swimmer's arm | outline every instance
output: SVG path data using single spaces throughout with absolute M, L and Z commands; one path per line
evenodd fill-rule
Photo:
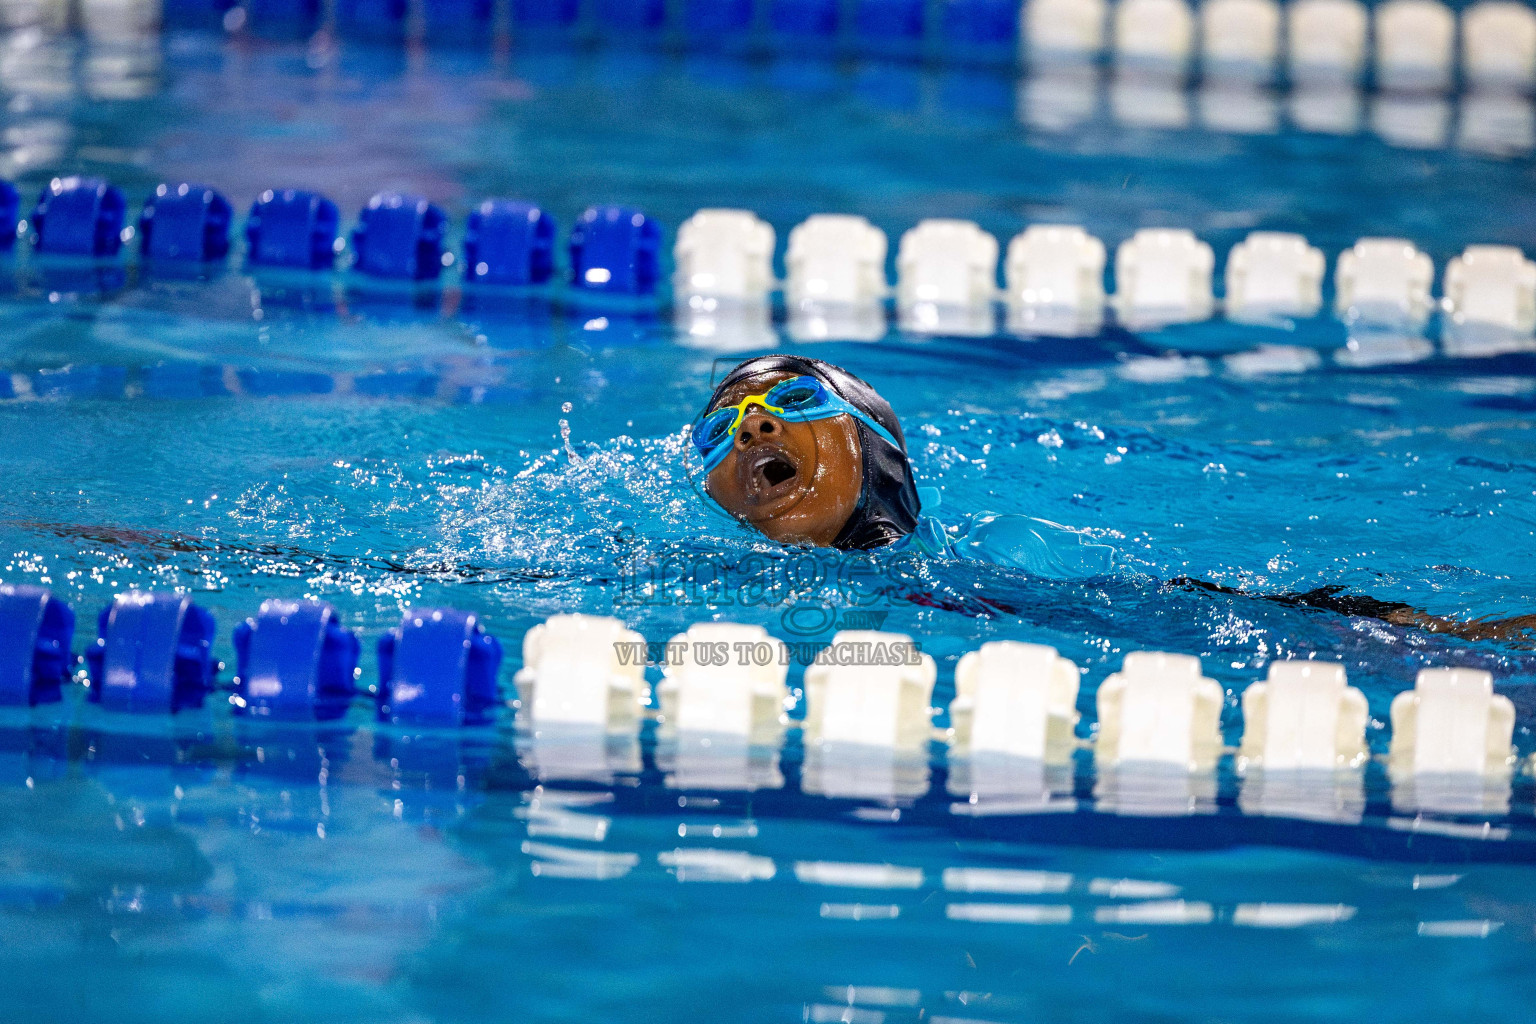
M 993 514 L 977 516 L 952 544 L 958 555 L 1022 570 L 1038 577 L 1063 580 L 1094 578 L 1109 574 L 1115 567 L 1115 550 L 1109 546 L 1096 543 L 1086 535 L 1051 521 L 1015 514 Z
M 951 545 L 957 555 L 1023 570 L 1039 577 L 1063 580 L 1090 578 L 1109 574 L 1115 568 L 1115 550 L 1060 524 L 1015 514 L 978 516 Z M 1342 586 L 1330 586 L 1303 593 L 1255 593 L 1183 576 L 1169 581 L 1165 586 L 1250 597 L 1294 607 L 1324 610 L 1352 617 L 1374 619 L 1392 625 L 1473 641 L 1504 640 L 1536 640 L 1536 614 L 1497 619 L 1483 618 L 1467 620 L 1430 613 L 1407 604 L 1346 593 Z
M 1471 641 L 1536 639 L 1536 614 L 1499 619 L 1484 618 L 1468 620 L 1433 614 L 1404 603 L 1383 601 L 1366 596 L 1349 594 L 1341 586 L 1333 585 L 1302 593 L 1267 594 L 1241 590 L 1208 581 L 1180 577 L 1169 581 L 1165 587 L 1258 598 L 1291 607 L 1320 609 L 1352 617 L 1373 619 L 1401 627 L 1422 629 L 1427 632 L 1452 636 Z

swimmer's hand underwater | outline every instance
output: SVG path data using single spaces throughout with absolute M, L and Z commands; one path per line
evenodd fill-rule
M 988 515 L 974 518 L 962 528 L 949 530 L 922 512 L 901 426 L 891 406 L 863 380 L 822 360 L 778 354 L 746 361 L 728 373 L 693 428 L 693 440 L 705 467 L 707 493 L 727 511 L 777 542 L 854 550 L 907 549 L 941 557 L 970 557 L 1019 568 L 1039 576 L 1068 580 L 1103 575 L 1113 567 L 1113 550 L 1061 525 L 1020 515 Z
M 1020 569 L 1038 577 L 1071 580 L 1107 576 L 1115 566 L 1115 551 L 1061 524 L 1016 514 L 981 515 L 951 529 L 922 512 L 902 429 L 893 409 L 866 381 L 825 361 L 790 355 L 769 355 L 748 360 L 726 374 L 693 427 L 693 443 L 704 465 L 706 493 L 728 512 L 776 542 L 854 550 L 910 550 L 938 557 L 970 558 Z M 1469 622 L 1433 615 L 1404 605 L 1342 595 L 1335 587 L 1302 594 L 1252 594 L 1258 599 L 1379 619 L 1397 625 L 1476 640 L 1525 638 L 1536 631 L 1536 616 Z M 1215 584 L 1181 578 L 1165 585 L 1212 592 L 1237 593 Z

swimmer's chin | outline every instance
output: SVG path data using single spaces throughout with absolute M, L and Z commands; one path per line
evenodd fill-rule
M 832 530 L 824 520 L 819 520 L 814 514 L 815 500 L 806 501 L 812 496 L 808 490 L 794 498 L 794 503 L 801 506 L 799 511 L 766 512 L 760 509 L 736 511 L 743 521 L 775 543 L 798 547 L 827 547 L 832 545 L 832 538 L 841 527 Z

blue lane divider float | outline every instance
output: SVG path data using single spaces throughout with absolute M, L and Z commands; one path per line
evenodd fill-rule
M 769 24 L 773 31 L 786 35 L 801 37 L 823 37 L 835 35 L 838 26 L 839 0 L 773 0 L 769 13 Z
M 117 596 L 98 618 L 98 637 L 84 655 L 90 681 L 89 700 L 115 712 L 170 713 L 203 705 L 220 667 L 211 655 L 217 627 L 213 615 L 182 594 L 131 590 Z M 355 696 L 360 644 L 357 634 L 343 627 L 334 608 L 325 602 L 266 600 L 257 615 L 239 624 L 231 636 L 238 657 L 234 704 L 237 713 L 282 720 L 329 721 L 343 716 Z M 376 713 L 383 722 L 432 726 L 478 725 L 491 721 L 499 699 L 497 679 L 504 651 L 474 613 L 445 609 L 412 610 L 377 643 L 381 670 Z M 74 610 L 40 586 L 0 585 L 0 705 L 26 706 L 57 701 L 75 663 L 71 648 L 75 622 Z
M 383 38 L 399 35 L 403 28 L 408 6 L 406 0 L 336 0 L 335 15 L 338 25 L 362 37 Z
M 20 196 L 15 184 L 6 180 L 0 180 L 0 252 L 9 252 L 14 248 L 19 231 L 20 215 Z
M 259 266 L 314 270 L 329 269 L 334 265 L 340 229 L 339 210 L 334 202 L 316 193 L 299 190 L 267 190 L 251 205 L 246 228 L 249 263 Z
M 29 586 L 0 586 L 0 706 L 29 706 L 58 702 L 61 698 L 61 686 L 68 679 L 72 662 L 71 650 L 75 621 L 72 609 L 44 588 Z
M 942 32 L 947 42 L 968 47 L 1013 47 L 1018 37 L 1020 5 L 1016 0 L 946 0 L 940 22 Z
M 509 200 L 485 200 L 467 218 L 464 244 L 466 280 L 490 284 L 524 286 L 547 284 L 553 275 L 555 242 L 557 231 L 555 219 L 535 204 Z
M 569 246 L 573 287 L 585 291 L 636 296 L 649 295 L 655 291 L 659 278 L 659 254 L 662 238 L 661 226 L 640 211 L 627 207 L 610 205 L 589 208 L 581 217 L 571 234 Z
M 925 0 L 858 0 L 854 20 L 855 29 L 860 38 L 872 41 L 891 43 L 901 42 L 914 43 L 921 39 L 924 29 Z
M 568 237 L 572 284 L 577 291 L 639 297 L 654 295 L 661 280 L 662 226 L 635 208 L 613 205 L 588 208 Z M 381 280 L 433 281 L 455 260 L 447 246 L 449 219 L 439 206 L 420 196 L 381 191 L 361 212 L 351 236 L 356 272 Z M 534 203 L 493 198 L 482 203 L 467 218 L 464 245 L 467 282 L 519 286 L 545 285 L 555 277 L 556 220 Z M 264 191 L 251 205 L 244 228 L 249 266 L 315 271 L 331 270 L 343 248 L 337 204 L 317 193 L 292 189 Z M 144 262 L 216 263 L 229 255 L 233 207 L 216 189 L 189 183 L 164 183 L 145 201 L 139 222 Z M 43 192 L 33 216 L 37 252 L 105 257 L 120 250 L 125 202 L 119 189 L 97 178 L 56 179 Z M 0 239 L 6 238 L 7 185 L 0 181 Z
M 512 0 L 512 18 L 519 26 L 535 26 L 558 27 L 568 26 L 575 23 L 579 14 L 579 0 Z
M 217 626 L 212 615 L 185 595 L 159 592 L 131 591 L 120 595 L 99 615 L 98 638 L 86 655 L 92 686 L 88 697 L 108 710 L 149 713 L 173 713 L 182 709 L 201 707 L 212 687 L 217 666 L 210 653 Z
M 437 278 L 442 271 L 447 218 L 443 211 L 423 197 L 390 192 L 375 194 L 361 213 L 358 226 L 353 230 L 352 243 L 356 259 L 355 269 L 371 276 L 393 279 L 423 281 Z
M 237 371 L 237 377 L 245 394 L 253 397 L 277 397 L 330 394 L 335 390 L 336 380 L 332 375 L 324 373 L 270 369 L 249 368 Z
M 39 398 L 102 399 L 115 400 L 123 397 L 127 381 L 127 366 L 82 365 L 40 369 L 29 375 L 29 381 L 33 395 Z
M 213 365 L 173 362 L 141 368 L 139 381 L 143 396 L 154 399 L 178 399 L 222 397 L 230 395 L 222 367 Z
M 229 250 L 229 233 L 234 211 L 226 198 L 211 188 L 183 182 L 176 184 L 162 183 L 144 204 L 139 223 L 141 251 L 145 259 L 156 260 L 211 262 L 225 259 Z
M 428 0 L 423 11 L 427 32 L 430 36 L 457 39 L 471 39 L 479 36 L 488 30 L 493 16 L 493 0 Z
M 114 257 L 120 250 L 127 204 L 122 192 L 102 179 L 83 177 L 54 178 L 42 191 L 32 214 L 32 225 L 36 235 L 35 249 L 42 253 L 100 258 Z
M 650 30 L 661 28 L 666 19 L 666 0 L 596 0 L 596 16 L 602 27 Z
M 731 33 L 744 31 L 751 26 L 753 15 L 753 0 L 686 0 L 683 14 L 685 30 L 694 33 Z
M 377 696 L 379 720 L 399 725 L 442 726 L 476 725 L 490 722 L 497 699 L 497 678 L 503 651 L 496 638 L 486 633 L 476 614 L 446 609 L 408 610 L 397 628 L 385 634 L 378 643 L 380 682 Z
M 318 25 L 322 5 L 320 0 L 244 0 L 243 6 L 247 14 L 250 26 L 259 33 L 268 29 L 288 33 L 311 31 Z
M 341 625 L 333 607 L 324 602 L 266 600 L 256 616 L 237 625 L 232 638 L 237 654 L 237 686 L 235 704 L 237 713 L 282 720 L 330 721 L 342 717 L 356 693 L 355 677 L 360 648 L 358 636 Z

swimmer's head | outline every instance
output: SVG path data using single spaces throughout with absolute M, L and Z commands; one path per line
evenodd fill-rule
M 900 424 L 889 404 L 861 379 L 823 360 L 776 354 L 745 361 L 724 377 L 694 427 L 695 445 L 704 461 L 706 491 L 722 507 L 775 541 L 850 549 L 882 547 L 912 532 L 918 520 L 918 500 Z

